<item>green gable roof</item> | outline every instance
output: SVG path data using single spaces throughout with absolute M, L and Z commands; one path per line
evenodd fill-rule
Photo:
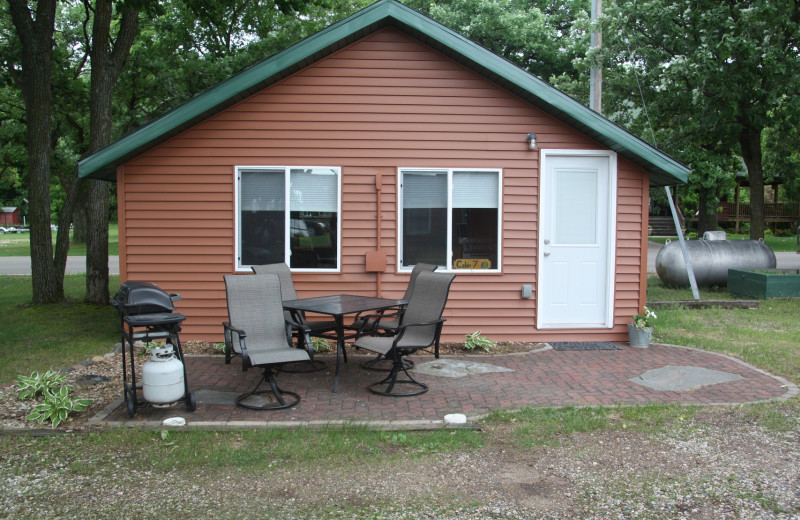
M 688 168 L 572 98 L 493 53 L 433 20 L 393 0 L 380 0 L 374 4 L 253 66 L 195 97 L 81 161 L 79 165 L 79 176 L 114 181 L 116 167 L 216 113 L 354 42 L 386 26 L 396 27 L 496 83 L 589 136 L 649 171 L 651 186 L 670 185 L 687 182 Z

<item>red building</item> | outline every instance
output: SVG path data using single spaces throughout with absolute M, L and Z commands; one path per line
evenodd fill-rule
M 19 208 L 13 207 L 0 207 L 0 226 L 4 227 L 9 226 L 15 226 L 20 224 L 19 212 Z
M 79 175 L 118 183 L 121 280 L 146 280 L 183 295 L 178 310 L 188 317 L 183 332 L 189 338 L 220 339 L 226 314 L 223 274 L 250 272 L 250 265 L 284 261 L 291 265 L 300 297 L 336 293 L 402 295 L 415 262 L 432 262 L 458 273 L 445 312 L 444 341 L 463 341 L 464 335 L 479 329 L 492 340 L 626 340 L 629 319 L 645 304 L 648 188 L 686 182 L 687 168 L 561 92 L 440 24 L 392 0 L 383 0 L 233 77 L 82 161 Z

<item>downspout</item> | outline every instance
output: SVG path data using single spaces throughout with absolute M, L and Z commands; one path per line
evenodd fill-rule
M 387 259 L 381 248 L 382 235 L 381 231 L 382 197 L 382 178 L 381 174 L 376 174 L 375 178 L 376 198 L 376 249 L 365 252 L 365 273 L 376 273 L 376 296 L 381 298 L 382 292 L 382 278 L 381 274 L 386 270 Z

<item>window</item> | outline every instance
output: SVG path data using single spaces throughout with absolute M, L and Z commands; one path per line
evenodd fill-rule
M 500 268 L 500 240 L 501 170 L 455 169 L 415 169 L 400 169 L 400 222 L 399 245 L 401 270 L 411 269 L 416 263 L 423 262 L 444 266 L 448 269 L 498 272 Z
M 238 167 L 237 172 L 237 268 L 241 270 L 249 269 L 253 265 L 285 262 L 293 269 L 316 270 L 339 270 L 340 169 L 325 167 Z

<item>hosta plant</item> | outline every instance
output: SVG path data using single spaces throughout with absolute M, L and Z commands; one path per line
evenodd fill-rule
M 311 341 L 315 352 L 330 352 L 332 349 L 328 341 L 323 338 L 316 337 L 312 337 Z
M 479 330 L 465 336 L 466 340 L 464 346 L 465 350 L 473 350 L 477 348 L 480 348 L 488 352 L 497 347 L 494 342 L 482 335 L 480 330 Z
M 52 370 L 49 370 L 43 374 L 39 374 L 36 370 L 29 376 L 18 376 L 17 381 L 18 385 L 17 390 L 20 399 L 32 399 L 44 394 L 45 391 L 55 392 L 61 385 L 66 375 Z
M 26 418 L 29 420 L 36 420 L 40 424 L 46 420 L 50 421 L 53 427 L 57 427 L 62 422 L 73 412 L 78 412 L 86 410 L 93 400 L 85 398 L 72 398 L 70 394 L 72 390 L 72 386 L 64 385 L 56 393 L 46 389 L 43 394 L 44 398 L 43 402 L 35 406 L 31 412 Z

